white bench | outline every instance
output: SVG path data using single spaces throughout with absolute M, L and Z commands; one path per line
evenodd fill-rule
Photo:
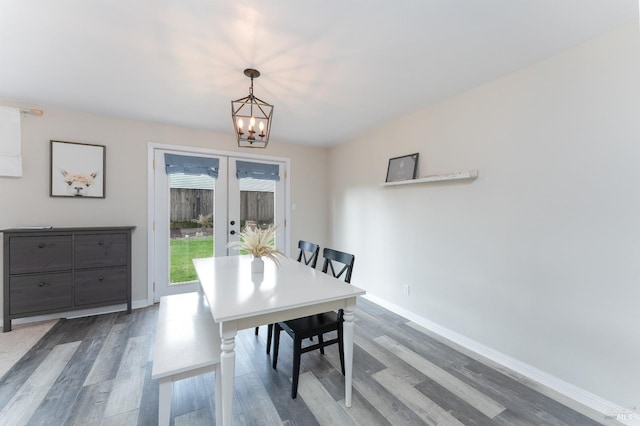
M 222 412 L 220 366 L 221 343 L 218 325 L 214 321 L 203 295 L 194 292 L 185 294 L 167 296 L 161 297 L 156 333 L 153 358 L 152 378 L 159 380 L 159 413 L 158 424 L 162 426 L 169 425 L 172 399 L 173 382 L 187 378 L 215 371 L 215 401 L 216 423 L 222 425 Z

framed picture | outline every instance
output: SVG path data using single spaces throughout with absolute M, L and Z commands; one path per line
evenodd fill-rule
M 386 182 L 394 182 L 415 179 L 417 171 L 417 166 L 419 155 L 418 153 L 392 158 L 389 161 Z
M 105 146 L 80 143 L 50 140 L 50 197 L 99 198 L 105 198 Z

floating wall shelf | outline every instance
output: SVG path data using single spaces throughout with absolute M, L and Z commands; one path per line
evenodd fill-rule
M 453 173 L 441 174 L 430 175 L 415 179 L 393 182 L 387 182 L 381 185 L 383 186 L 392 186 L 424 183 L 461 180 L 475 180 L 478 176 L 478 170 L 471 170 L 469 171 L 457 172 Z

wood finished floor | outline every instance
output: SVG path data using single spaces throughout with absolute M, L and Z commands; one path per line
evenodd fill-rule
M 291 339 L 282 333 L 278 370 L 272 370 L 270 357 L 265 353 L 266 327 L 261 327 L 259 338 L 250 329 L 238 333 L 233 424 L 240 425 L 476 425 L 576 425 L 618 424 L 597 414 L 573 404 L 576 411 L 549 396 L 553 394 L 505 369 L 484 363 L 429 336 L 412 323 L 366 300 L 360 300 L 356 317 L 353 406 L 348 410 L 344 405 L 344 380 L 336 368 L 339 364 L 336 346 L 328 348 L 325 357 L 316 352 L 303 355 L 298 396 L 297 400 L 290 399 Z M 157 425 L 158 383 L 151 379 L 155 325 L 158 309 L 156 305 L 129 314 L 120 313 L 60 321 L 11 369 L 0 379 L 0 425 Z M 214 423 L 213 388 L 213 373 L 178 382 L 174 386 L 171 425 L 209 425 Z

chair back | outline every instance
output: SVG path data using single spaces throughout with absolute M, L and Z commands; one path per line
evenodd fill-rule
M 319 245 L 301 240 L 298 242 L 298 247 L 300 250 L 297 261 L 300 262 L 304 262 L 304 264 L 309 266 L 315 269 L 317 263 L 319 251 Z
M 344 274 L 344 282 L 350 283 L 355 257 L 354 255 L 327 248 L 323 249 L 324 264 L 323 262 L 322 272 L 329 273 L 336 278 L 341 278 Z

